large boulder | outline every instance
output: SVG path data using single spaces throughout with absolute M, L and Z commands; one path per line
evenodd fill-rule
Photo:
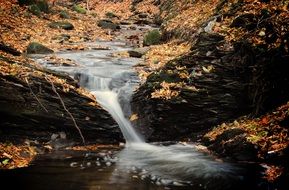
M 21 63 L 18 67 L 23 67 L 23 72 L 31 70 L 31 75 L 24 80 L 16 74 L 4 75 L 0 73 L 0 103 L 1 101 L 0 112 L 1 116 L 0 123 L 0 142 L 24 142 L 25 139 L 36 140 L 40 142 L 46 142 L 50 141 L 53 134 L 57 134 L 63 131 L 67 135 L 67 139 L 71 140 L 77 143 L 82 143 L 78 130 L 76 128 L 76 123 L 81 131 L 87 143 L 117 143 L 124 140 L 118 126 L 112 118 L 109 113 L 100 107 L 93 96 L 86 95 L 80 92 L 77 82 L 67 75 L 47 70 L 42 70 L 29 64 Z M 54 81 L 55 78 L 58 81 L 67 81 L 65 83 L 74 87 L 68 90 L 60 83 Z M 53 82 L 46 78 L 53 76 Z M 74 118 L 75 122 L 72 120 L 71 116 Z
M 138 119 L 135 124 L 141 127 L 148 139 L 152 141 L 167 140 L 181 140 L 187 138 L 192 138 L 205 131 L 209 128 L 220 123 L 239 116 L 250 111 L 250 104 L 246 97 L 246 92 L 248 85 L 246 81 L 247 76 L 245 70 L 249 68 L 246 64 L 240 65 L 236 65 L 232 58 L 238 56 L 233 52 L 222 52 L 216 48 L 222 45 L 224 37 L 217 35 L 212 35 L 204 33 L 200 35 L 198 40 L 191 53 L 170 62 L 161 71 L 152 73 L 148 78 L 145 84 L 143 84 L 133 96 L 132 105 L 133 112 L 138 114 Z M 152 93 L 161 87 L 162 82 L 171 83 L 180 83 L 184 82 L 189 86 L 180 89 L 177 97 L 169 99 L 164 99 L 152 98 Z M 189 75 L 188 79 L 181 78 L 177 71 L 183 67 Z M 214 69 L 209 71 L 210 66 Z
M 31 3 L 32 1 L 29 3 L 29 0 L 27 4 L 30 5 L 28 10 L 33 14 L 37 16 L 40 16 L 42 12 L 47 13 L 49 13 L 50 9 L 49 10 L 49 6 L 46 0 L 39 0 L 37 1 L 33 2 L 35 3 Z
M 49 54 L 54 52 L 54 51 L 47 47 L 37 42 L 31 42 L 28 46 L 26 50 L 26 53 L 29 54 Z
M 289 90 L 283 86 L 288 86 L 288 56 L 281 56 L 280 50 L 272 50 L 265 53 L 261 50 L 245 42 L 235 43 L 232 49 L 228 50 L 221 49 L 226 47 L 224 36 L 202 32 L 197 38 L 195 45 L 191 48 L 191 52 L 168 63 L 160 70 L 152 73 L 148 78 L 145 84 L 143 84 L 133 96 L 132 105 L 133 112 L 138 114 L 138 119 L 134 123 L 142 128 L 149 140 L 155 141 L 166 140 L 179 140 L 201 136 L 202 133 L 223 122 L 229 121 L 250 113 L 257 114 L 261 114 L 271 109 L 288 101 Z M 176 97 L 169 99 L 152 97 L 156 90 L 163 90 L 162 85 L 163 81 L 170 84 L 187 84 L 182 87 L 175 87 L 178 92 Z M 180 77 L 180 70 L 188 76 Z

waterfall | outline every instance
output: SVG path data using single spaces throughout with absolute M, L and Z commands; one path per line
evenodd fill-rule
M 101 104 L 102 108 L 103 107 L 107 110 L 118 124 L 127 143 L 139 143 L 143 142 L 142 138 L 137 134 L 131 125 L 130 121 L 126 119 L 119 103 L 118 99 L 118 95 L 116 92 L 109 90 L 98 90 L 100 91 L 95 91 L 91 92 L 96 96 L 97 101 Z
M 162 178 L 166 178 L 179 181 L 196 179 L 198 181 L 203 180 L 203 183 L 208 183 L 209 179 L 225 180 L 228 178 L 239 178 L 235 174 L 236 168 L 228 163 L 223 163 L 215 160 L 209 156 L 198 151 L 195 145 L 186 145 L 180 144 L 164 146 L 160 145 L 154 145 L 146 143 L 144 141 L 135 130 L 126 116 L 130 115 L 130 98 L 134 89 L 138 84 L 138 78 L 136 74 L 132 69 L 133 64 L 134 65 L 141 60 L 133 58 L 119 58 L 110 55 L 121 50 L 126 50 L 125 47 L 120 47 L 119 43 L 108 42 L 107 44 L 112 49 L 99 51 L 85 52 L 63 53 L 59 54 L 60 57 L 72 59 L 78 62 L 82 66 L 70 67 L 49 67 L 56 70 L 67 72 L 79 81 L 80 85 L 88 90 L 95 95 L 97 102 L 110 113 L 113 118 L 118 124 L 126 141 L 126 146 L 119 154 L 119 160 L 116 165 L 117 171 L 123 171 L 122 174 L 125 173 L 126 169 L 132 167 L 136 167 L 146 171 L 145 175 L 153 180 L 164 181 Z M 115 180 L 119 180 L 118 176 Z

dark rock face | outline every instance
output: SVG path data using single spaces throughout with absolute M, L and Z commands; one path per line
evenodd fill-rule
M 201 33 L 196 43 L 189 54 L 168 63 L 161 71 L 151 74 L 144 85 L 142 85 L 134 95 L 132 102 L 132 108 L 134 112 L 139 114 L 139 119 L 134 124 L 142 128 L 149 141 L 170 140 L 176 140 L 197 137 L 214 126 L 237 118 L 242 115 L 251 114 L 261 114 L 285 102 L 289 98 L 288 88 L 283 87 L 289 85 L 288 74 L 285 73 L 288 71 L 288 58 L 285 56 L 281 56 L 279 50 L 274 50 L 264 53 L 259 52 L 248 44 L 244 43 L 239 43 L 228 49 L 224 43 L 222 36 L 215 34 Z M 151 98 L 151 93 L 158 88 L 163 81 L 170 83 L 173 82 L 184 82 L 189 85 L 195 87 L 198 91 L 182 88 L 178 97 L 169 100 L 155 99 Z M 189 79 L 182 79 L 175 74 L 166 71 L 175 71 L 177 67 L 185 67 L 189 75 Z M 209 67 L 214 68 L 208 72 Z
M 46 142 L 50 140 L 51 135 L 62 131 L 66 133 L 68 138 L 77 142 L 81 142 L 80 136 L 69 115 L 64 109 L 57 95 L 52 89 L 52 84 L 43 78 L 33 77 L 29 78 L 30 85 L 14 77 L 0 75 L 0 101 L 1 105 L 0 110 L 1 117 L 0 122 L 0 141 L 22 142 L 25 138 L 37 140 L 41 142 Z M 74 91 L 64 92 L 62 86 L 56 85 L 54 86 L 61 97 L 66 107 L 73 116 L 79 128 L 80 128 L 87 143 L 114 143 L 124 140 L 118 126 L 107 112 L 97 105 L 96 101 Z M 77 86 L 76 82 L 68 76 L 53 73 L 53 75 L 66 80 L 72 85 Z
M 145 126 L 143 129 L 146 133 L 149 140 L 178 140 L 184 138 L 189 138 L 196 137 L 201 133 L 213 126 L 230 119 L 235 118 L 249 111 L 250 109 L 250 103 L 246 96 L 246 92 L 248 83 L 246 80 L 246 65 L 238 65 L 234 60 L 240 58 L 242 55 L 236 55 L 232 52 L 227 52 L 216 49 L 223 43 L 223 36 L 204 33 L 199 36 L 197 44 L 193 48 L 191 53 L 177 60 L 171 61 L 161 72 L 150 75 L 145 85 L 141 86 L 133 97 L 132 105 L 133 111 L 139 114 L 139 119 L 135 125 Z M 184 82 L 199 89 L 197 92 L 189 89 L 182 89 L 178 97 L 167 101 L 151 98 L 151 94 L 154 90 L 162 81 L 171 82 L 179 82 L 183 81 L 177 76 L 171 76 L 166 73 L 165 70 L 174 70 L 176 66 L 186 66 L 188 73 L 190 73 L 190 78 Z M 210 65 L 214 67 L 213 71 L 207 73 L 202 70 Z M 197 73 L 203 73 L 199 76 Z
M 26 51 L 28 55 L 29 54 L 46 54 L 53 53 L 54 51 L 39 43 L 35 42 L 31 42 L 28 46 Z
M 9 46 L 1 42 L 0 45 L 0 50 L 4 51 L 5 52 L 9 53 L 15 56 L 17 56 L 21 55 L 21 52 L 20 52 L 12 47 Z

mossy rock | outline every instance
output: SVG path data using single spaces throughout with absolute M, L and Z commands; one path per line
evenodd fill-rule
M 51 39 L 56 40 L 59 42 L 61 42 L 68 41 L 71 37 L 71 36 L 67 34 L 61 34 L 56 36 L 55 36 Z
M 62 10 L 59 14 L 61 18 L 66 19 L 70 19 L 70 16 L 68 12 L 64 10 Z
M 98 22 L 98 26 L 102 28 L 103 29 L 111 29 L 113 30 L 120 29 L 120 26 L 117 24 L 116 24 L 109 20 L 101 20 Z
M 41 11 L 39 7 L 35 4 L 31 4 L 33 5 L 30 5 L 28 9 L 29 11 L 30 12 L 35 15 L 39 17 L 41 15 Z
M 31 42 L 28 46 L 26 51 L 28 55 L 29 54 L 46 54 L 53 53 L 54 51 L 47 47 L 39 43 L 35 42 Z
M 143 44 L 147 46 L 151 45 L 155 45 L 159 43 L 161 38 L 161 34 L 160 34 L 159 30 L 155 29 L 153 30 L 148 32 L 145 36 L 143 42 Z
M 86 9 L 78 5 L 73 5 L 73 9 L 72 7 L 73 11 L 77 11 L 75 12 L 82 14 L 86 14 Z
M 39 17 L 40 16 L 42 12 L 47 13 L 49 13 L 49 6 L 46 0 L 40 0 L 42 1 L 38 1 L 35 3 L 30 5 L 28 9 L 31 13 Z
M 74 27 L 71 23 L 63 21 L 59 22 L 51 22 L 48 26 L 51 28 L 57 29 L 58 28 L 66 30 L 73 30 L 74 28 Z
M 49 6 L 46 0 L 39 0 L 39 2 L 38 0 L 36 4 L 40 10 L 45 13 L 49 13 Z
M 106 12 L 105 16 L 106 14 L 106 17 L 110 18 L 114 18 L 119 17 L 112 12 Z

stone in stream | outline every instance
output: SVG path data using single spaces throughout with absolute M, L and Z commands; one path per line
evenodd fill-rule
M 117 24 L 116 24 L 110 20 L 106 19 L 102 19 L 104 20 L 99 20 L 98 22 L 98 26 L 102 28 L 103 29 L 108 29 L 115 30 L 120 29 L 120 26 Z
M 146 54 L 149 49 L 148 47 L 145 47 L 141 48 L 136 48 L 132 50 L 129 50 L 128 53 L 130 57 L 133 57 L 140 58 L 144 55 Z
M 77 167 L 77 164 L 79 163 L 75 162 L 71 162 L 70 165 L 70 167 Z
M 54 52 L 53 50 L 39 43 L 35 42 L 31 42 L 28 46 L 26 50 L 27 54 L 49 54 Z
M 145 19 L 140 19 L 136 21 L 135 20 L 134 24 L 139 25 L 149 25 L 153 23 L 152 21 Z

